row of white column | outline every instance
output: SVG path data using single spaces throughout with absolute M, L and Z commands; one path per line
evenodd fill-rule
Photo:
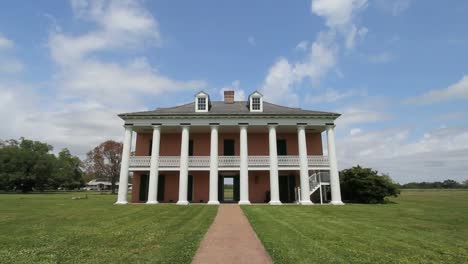
M 311 205 L 309 189 L 309 177 L 305 125 L 298 125 L 297 127 L 300 169 L 300 180 L 301 192 L 300 203 L 304 205 Z M 189 163 L 189 125 L 182 125 L 179 182 L 179 198 L 177 204 L 182 205 L 190 204 L 187 200 L 188 175 Z M 269 138 L 270 176 L 270 195 L 271 199 L 269 203 L 273 205 L 280 205 L 279 190 L 277 146 L 276 133 L 276 124 L 268 124 Z M 152 151 L 151 155 L 148 197 L 147 204 L 157 204 L 157 189 L 159 169 L 159 154 L 161 131 L 161 125 L 154 125 L 153 130 Z M 249 197 L 248 162 L 248 157 L 247 124 L 240 124 L 240 197 L 239 204 L 250 204 Z M 209 199 L 208 204 L 219 204 L 218 193 L 218 125 L 211 125 L 210 162 L 209 185 Z M 341 197 L 334 139 L 334 125 L 327 125 L 327 143 L 330 168 L 330 182 L 331 188 L 332 204 L 342 204 Z M 116 204 L 127 204 L 128 175 L 130 151 L 132 139 L 132 126 L 125 126 L 125 134 L 121 166 L 118 199 Z

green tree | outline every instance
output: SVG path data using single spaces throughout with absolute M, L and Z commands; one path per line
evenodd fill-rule
M 19 142 L 15 140 L 4 141 L 0 146 L 0 176 L 3 189 L 12 189 L 21 190 L 24 192 L 32 191 L 33 188 L 41 190 L 47 187 L 47 183 L 53 172 L 54 168 L 55 156 L 49 152 L 52 151 L 52 146 L 38 141 L 29 140 L 21 138 Z
M 81 162 L 79 158 L 75 156 L 71 155 L 70 151 L 66 148 L 59 152 L 55 164 L 54 172 L 52 176 L 49 181 L 49 184 L 55 188 L 59 187 L 63 187 L 67 189 L 73 189 L 78 187 L 83 186 L 84 182 L 82 177 L 83 173 L 80 167 L 81 166 Z
M 385 197 L 392 196 L 398 196 L 400 192 L 398 185 L 392 181 L 388 175 L 380 175 L 377 171 L 370 168 L 364 168 L 357 166 L 352 168 L 343 170 L 340 173 L 340 177 L 341 191 L 343 196 L 343 200 L 352 202 L 365 203 L 385 203 Z

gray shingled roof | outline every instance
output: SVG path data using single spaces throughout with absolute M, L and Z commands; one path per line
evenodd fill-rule
M 274 115 L 275 116 L 330 116 L 337 117 L 341 114 L 330 112 L 314 111 L 288 107 L 278 105 L 263 101 L 263 112 L 250 112 L 246 101 L 237 101 L 233 103 L 226 103 L 223 101 L 211 101 L 209 112 L 195 112 L 194 102 L 174 107 L 164 108 L 160 108 L 150 111 L 128 113 L 124 113 L 119 115 L 121 118 L 133 116 L 207 116 L 214 115 L 218 116 L 227 115 L 250 116 Z

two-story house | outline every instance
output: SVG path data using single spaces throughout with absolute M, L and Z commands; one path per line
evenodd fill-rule
M 221 202 L 238 202 L 239 204 L 266 203 L 277 205 L 290 202 L 296 202 L 306 205 L 312 204 L 311 197 L 318 196 L 321 202 L 328 199 L 327 192 L 331 193 L 330 204 L 342 204 L 335 148 L 334 122 L 340 115 L 336 113 L 306 110 L 281 106 L 264 101 L 262 93 L 253 92 L 246 101 L 234 101 L 234 91 L 224 91 L 224 101 L 212 101 L 206 92 L 197 92 L 192 103 L 168 108 L 161 108 L 151 111 L 120 114 L 125 123 L 125 133 L 117 204 L 127 204 L 127 187 L 129 172 L 133 172 L 133 176 L 131 202 L 137 203 L 155 204 L 159 202 L 172 202 L 182 205 L 193 203 L 219 204 Z M 323 155 L 322 134 L 326 130 L 328 156 Z M 132 134 L 136 134 L 135 154 L 131 155 Z

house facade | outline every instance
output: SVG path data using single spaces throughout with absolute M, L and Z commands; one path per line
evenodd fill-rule
M 129 172 L 133 173 L 131 202 L 138 203 L 156 204 L 160 202 L 172 202 L 181 205 L 192 203 L 218 204 L 225 202 L 235 202 L 240 204 L 265 203 L 276 205 L 295 202 L 305 205 L 313 204 L 312 200 L 342 205 L 335 147 L 334 122 L 340 115 L 336 113 L 305 110 L 277 105 L 264 101 L 263 95 L 258 92 L 252 93 L 246 101 L 234 101 L 234 91 L 224 91 L 224 101 L 211 101 L 209 94 L 202 92 L 196 94 L 192 103 L 168 108 L 161 108 L 151 111 L 120 114 L 125 123 L 125 132 L 118 198 L 116 204 L 128 204 L 128 188 L 121 188 L 128 183 Z M 323 155 L 322 135 L 325 131 L 328 155 Z M 133 156 L 132 151 L 133 134 L 136 137 Z

